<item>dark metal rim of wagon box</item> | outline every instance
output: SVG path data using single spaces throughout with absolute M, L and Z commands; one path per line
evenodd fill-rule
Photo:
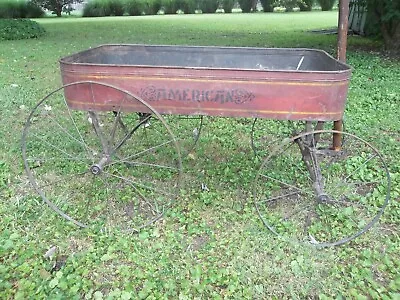
M 333 74 L 347 73 L 351 70 L 350 66 L 334 58 L 324 50 L 305 48 L 272 48 L 250 47 L 229 47 L 207 46 L 187 46 L 155 45 L 133 44 L 104 44 L 78 52 L 60 59 L 60 63 L 68 65 L 97 66 L 107 66 L 124 67 L 133 66 L 143 68 L 187 69 L 212 70 L 226 70 L 245 71 L 268 72 L 312 73 Z M 221 51 L 230 51 L 229 54 L 237 56 L 235 60 L 231 65 L 221 66 L 192 66 L 193 60 L 187 59 L 188 63 L 184 64 L 175 64 L 131 63 L 121 62 L 115 63 L 104 60 L 88 62 L 81 61 L 90 55 L 108 48 L 130 48 L 146 50 L 157 50 L 180 51 L 184 50 L 191 55 L 195 53 L 203 53 L 212 51 L 216 52 Z M 247 54 L 248 55 L 261 54 L 266 51 L 271 55 L 277 55 L 278 52 L 288 54 L 296 54 L 299 56 L 304 53 L 308 54 L 313 53 L 323 56 L 333 65 L 339 68 L 332 70 L 311 70 L 295 69 L 293 65 L 291 69 L 287 68 L 278 68 L 270 69 L 245 67 L 241 68 L 236 65 L 244 60 L 242 55 Z M 111 52 L 112 57 L 116 56 Z

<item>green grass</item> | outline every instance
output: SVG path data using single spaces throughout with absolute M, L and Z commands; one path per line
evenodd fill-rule
M 2 109 L 0 130 L 0 298 L 93 298 L 110 297 L 126 299 L 147 298 L 151 299 L 170 298 L 277 298 L 335 297 L 350 298 L 365 297 L 393 299 L 400 297 L 399 256 L 400 194 L 399 141 L 400 62 L 380 56 L 378 42 L 355 36 L 349 37 L 348 63 L 354 68 L 346 111 L 346 130 L 366 139 L 378 147 L 389 164 L 392 177 L 392 200 L 379 224 L 355 241 L 341 247 L 318 250 L 314 248 L 280 241 L 261 225 L 251 201 L 251 185 L 260 162 L 254 158 L 249 143 L 249 136 L 252 120 L 207 118 L 200 141 L 195 152 L 184 161 L 184 188 L 178 201 L 162 220 L 138 234 L 109 233 L 78 229 L 48 208 L 30 186 L 23 168 L 20 145 L 21 132 L 30 111 L 38 101 L 61 84 L 58 59 L 69 54 L 101 44 L 113 43 L 183 44 L 196 45 L 323 48 L 333 55 L 337 36 L 312 34 L 309 30 L 334 27 L 337 22 L 337 12 L 312 12 L 280 14 L 252 14 L 92 18 L 51 18 L 38 20 L 48 33 L 39 39 L 0 42 L 0 105 Z M 53 244 L 59 247 L 57 262 L 66 261 L 58 271 L 50 272 L 54 262 L 42 257 Z M 209 192 L 200 190 L 202 182 L 207 185 Z

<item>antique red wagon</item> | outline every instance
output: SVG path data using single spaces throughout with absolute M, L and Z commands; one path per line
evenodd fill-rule
M 322 50 L 132 45 L 103 45 L 60 59 L 63 86 L 43 99 L 30 114 L 23 135 L 23 157 L 29 179 L 44 201 L 65 218 L 80 226 L 118 227 L 122 229 L 138 230 L 160 218 L 179 192 L 182 171 L 181 152 L 186 151 L 198 138 L 203 116 L 242 117 L 282 120 L 301 121 L 306 125 L 304 130 L 295 133 L 270 150 L 255 176 L 253 195 L 257 210 L 264 224 L 277 235 L 307 241 L 320 246 L 338 245 L 357 237 L 377 222 L 389 200 L 390 183 L 388 170 L 379 152 L 367 142 L 351 134 L 335 130 L 322 130 L 325 122 L 339 122 L 343 116 L 351 70 L 349 66 L 335 59 Z M 181 122 L 181 115 L 189 116 L 186 123 Z M 342 135 L 346 140 L 342 146 Z

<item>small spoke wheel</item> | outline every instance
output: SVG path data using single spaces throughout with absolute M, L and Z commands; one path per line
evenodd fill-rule
M 182 169 L 179 147 L 174 136 L 160 114 L 144 101 L 128 92 L 107 84 L 91 82 L 76 82 L 59 88 L 40 101 L 30 114 L 24 129 L 22 139 L 22 150 L 24 163 L 30 182 L 46 203 L 63 217 L 82 227 L 108 228 L 126 231 L 136 231 L 160 218 L 178 195 Z M 83 108 L 71 110 L 70 99 L 65 95 L 74 90 L 84 90 L 89 98 Z M 149 116 L 157 121 L 151 127 L 147 127 Z M 107 104 L 112 102 L 112 108 Z
M 371 144 L 352 134 L 330 130 L 321 130 L 301 134 L 285 140 L 272 151 L 262 164 L 256 176 L 253 192 L 256 209 L 264 225 L 274 233 L 286 239 L 311 243 L 321 247 L 339 245 L 347 242 L 357 237 L 369 229 L 378 221 L 389 201 L 390 189 L 390 179 L 388 169 L 381 155 Z M 340 133 L 346 138 L 346 142 L 340 151 L 331 150 L 333 133 Z

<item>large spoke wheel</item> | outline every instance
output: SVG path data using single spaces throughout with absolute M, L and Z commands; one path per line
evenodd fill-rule
M 46 203 L 63 217 L 82 227 L 92 226 L 100 228 L 110 228 L 135 231 L 159 219 L 178 195 L 181 173 L 181 161 L 179 147 L 171 131 L 163 119 L 152 107 L 130 93 L 109 85 L 92 82 L 79 82 L 64 86 L 50 94 L 37 104 L 27 120 L 22 139 L 22 148 L 24 163 L 30 182 Z M 84 87 L 89 91 L 90 101 L 88 110 L 72 110 L 64 93 L 69 89 Z M 100 111 L 98 104 L 100 95 L 114 95 L 118 100 L 111 110 Z M 151 127 L 147 126 L 150 117 L 157 120 Z M 128 112 L 125 109 L 133 107 L 142 113 Z
M 369 143 L 349 133 L 327 130 L 322 130 L 300 134 L 285 140 L 272 151 L 262 164 L 256 176 L 254 187 L 254 199 L 257 211 L 264 225 L 277 235 L 287 239 L 311 243 L 323 247 L 343 244 L 359 236 L 373 226 L 382 214 L 389 201 L 390 187 L 390 179 L 388 170 L 380 153 Z M 331 150 L 332 138 L 333 133 L 340 133 L 345 136 L 346 142 L 340 151 Z

